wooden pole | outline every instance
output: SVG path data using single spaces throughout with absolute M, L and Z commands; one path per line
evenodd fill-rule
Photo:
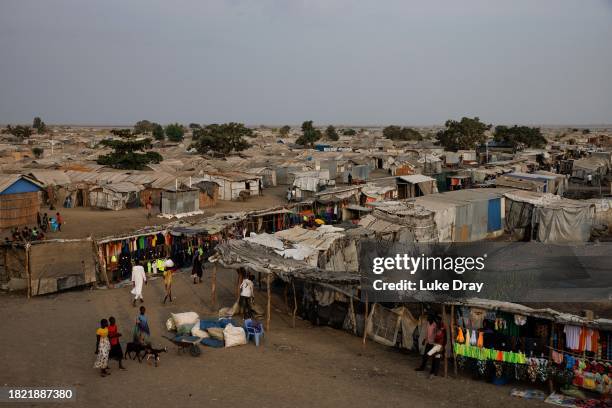
M 213 263 L 212 272 L 211 293 L 211 303 L 213 307 L 214 308 L 216 304 L 216 287 L 217 267 L 217 262 Z
M 30 270 L 29 259 L 30 243 L 26 243 L 25 246 L 25 270 L 27 277 L 27 297 L 28 299 L 32 297 L 32 289 L 31 272 Z
M 446 344 L 448 344 L 448 339 L 449 333 L 447 329 L 446 331 L 446 335 L 444 340 L 445 342 L 444 349 L 443 347 L 444 352 L 442 353 L 442 357 L 444 360 L 444 378 L 448 377 L 448 362 L 446 350 Z M 442 303 L 442 321 L 443 325 L 445 324 L 446 320 L 446 305 Z
M 267 302 L 266 323 L 266 331 L 268 331 L 269 333 L 270 328 L 271 306 L 271 273 L 268 273 L 267 276 L 266 284 L 267 288 Z
M 364 347 L 366 344 L 367 333 L 367 329 L 369 318 L 369 313 L 368 294 L 366 290 L 365 295 L 365 306 L 364 325 L 363 336 L 362 343 Z
M 293 277 L 291 281 L 293 293 L 294 307 L 292 316 L 292 320 L 293 328 L 295 328 L 296 316 L 298 306 L 297 303 L 297 296 L 296 292 Z
M 353 332 L 356 336 L 357 334 L 357 327 L 355 310 L 354 305 L 353 297 L 351 295 L 350 300 L 350 310 L 353 328 Z
M 455 306 L 451 305 L 451 313 L 450 317 L 451 329 L 451 344 L 453 359 L 453 368 L 454 374 L 456 377 L 457 373 L 457 362 L 456 355 L 454 351 L 455 331 L 455 326 L 454 322 L 455 318 Z
M 551 324 L 549 336 L 549 361 L 553 362 L 552 354 L 553 356 L 553 340 L 554 326 L 554 322 L 551 322 Z M 554 385 L 552 376 L 550 376 L 548 380 L 548 383 L 549 393 L 552 393 L 554 390 Z

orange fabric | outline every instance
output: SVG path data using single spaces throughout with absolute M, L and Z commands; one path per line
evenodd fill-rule
M 465 341 L 465 340 L 462 328 L 460 326 L 458 329 L 458 334 L 456 340 L 459 343 L 464 343 Z
M 599 339 L 599 335 L 598 330 L 593 330 L 593 333 L 591 339 L 591 349 L 593 352 L 597 352 L 598 348 Z
M 579 345 L 578 351 L 583 351 L 585 350 L 586 342 L 586 329 L 583 327 L 580 332 Z
M 483 347 L 484 345 L 484 332 L 479 332 L 477 343 L 478 348 L 479 347 Z

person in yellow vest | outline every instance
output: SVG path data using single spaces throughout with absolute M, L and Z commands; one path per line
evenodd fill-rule
M 164 268 L 163 275 L 165 292 L 165 296 L 163 302 L 164 305 L 168 299 L 171 303 L 173 302 L 171 290 L 174 266 L 174 263 L 170 258 L 163 263 Z

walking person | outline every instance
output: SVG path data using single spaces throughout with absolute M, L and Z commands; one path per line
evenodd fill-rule
M 245 277 L 240 285 L 240 291 L 239 306 L 243 313 L 243 317 L 245 320 L 252 317 L 251 307 L 251 303 L 254 292 L 253 275 Z
M 203 266 L 203 262 L 201 253 L 199 249 L 197 250 L 195 254 L 193 260 L 192 271 L 193 283 L 195 284 L 200 283 L 202 282 Z
M 165 292 L 165 296 L 164 298 L 163 303 L 164 305 L 168 299 L 171 303 L 173 302 L 172 295 L 172 283 L 173 275 L 174 263 L 170 258 L 164 262 L 164 266 L 165 270 L 164 269 L 163 275 Z
M 445 326 L 440 316 L 436 316 L 436 330 L 434 338 L 434 345 L 428 354 L 432 358 L 432 365 L 429 378 L 431 379 L 435 376 L 437 376 L 442 358 L 445 358 L 446 330 Z
M 143 286 L 147 284 L 147 280 L 143 265 L 137 264 L 132 267 L 132 272 L 131 281 L 133 284 L 133 288 L 131 292 L 134 296 L 133 303 L 134 308 L 136 305 L 136 301 L 139 300 L 142 304 L 144 301 L 142 293 L 143 289 Z
M 147 213 L 147 219 L 150 219 L 152 215 L 152 211 L 153 203 L 152 198 L 153 197 L 149 196 L 146 203 Z
M 94 364 L 94 368 L 100 369 L 100 375 L 103 377 L 110 374 L 108 371 L 108 360 L 111 346 L 109 341 L 108 334 L 108 322 L 106 319 L 102 319 L 100 325 L 96 332 L 96 349 L 95 353 L 97 356 L 96 360 Z
M 121 364 L 124 357 L 121 345 L 118 338 L 122 336 L 120 332 L 119 334 L 115 319 L 112 315 L 109 319 L 108 334 L 110 345 L 109 359 L 113 359 L 117 361 L 121 370 L 125 370 L 125 367 Z
M 61 232 L 61 228 L 63 223 L 63 219 L 60 213 L 58 211 L 56 214 L 56 220 L 58 228 L 57 227 L 58 232 Z
M 428 321 L 427 328 L 427 333 L 426 338 L 422 339 L 422 344 L 426 346 L 422 357 L 422 361 L 420 366 L 415 369 L 415 371 L 424 371 L 426 367 L 428 360 L 430 356 L 429 353 L 434 346 L 437 326 L 435 321 L 435 317 L 433 314 L 429 314 L 427 320 Z
M 144 306 L 141 306 L 133 329 L 133 342 L 141 344 L 146 345 L 150 344 L 150 329 L 148 323 L 148 319 L 145 314 L 146 310 Z

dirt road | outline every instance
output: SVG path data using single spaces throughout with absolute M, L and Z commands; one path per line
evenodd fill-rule
M 74 386 L 77 392 L 77 406 L 98 407 L 208 407 L 212 406 L 303 407 L 488 407 L 492 406 L 517 407 L 522 406 L 537 407 L 545 404 L 509 397 L 509 389 L 463 378 L 453 379 L 436 378 L 431 381 L 413 370 L 417 363 L 417 357 L 369 342 L 364 349 L 359 338 L 338 330 L 313 326 L 299 319 L 296 329 L 291 328 L 291 318 L 281 311 L 284 307 L 279 299 L 275 299 L 270 331 L 262 347 L 252 345 L 223 349 L 202 348 L 202 356 L 177 355 L 175 347 L 160 336 L 166 333 L 164 324 L 170 312 L 195 311 L 202 316 L 215 316 L 209 306 L 210 283 L 208 278 L 201 285 L 193 285 L 186 273 L 179 273 L 174 280 L 175 303 L 165 306 L 160 304 L 163 291 L 160 279 L 145 286 L 144 294 L 155 345 L 168 346 L 169 352 L 161 355 L 160 367 L 128 361 L 126 371 L 119 371 L 115 362 L 111 362 L 111 376 L 102 379 L 94 368 L 95 330 L 100 319 L 112 315 L 117 318 L 120 331 L 128 338 L 136 311 L 131 305 L 129 288 L 75 291 L 28 300 L 18 295 L 0 295 L 0 360 L 3 368 L 0 372 L 0 384 L 20 386 Z M 218 288 L 219 304 L 228 305 L 233 302 L 231 274 L 224 274 Z M 257 293 L 258 302 L 264 302 L 265 296 Z M 50 407 L 49 402 L 39 406 Z

